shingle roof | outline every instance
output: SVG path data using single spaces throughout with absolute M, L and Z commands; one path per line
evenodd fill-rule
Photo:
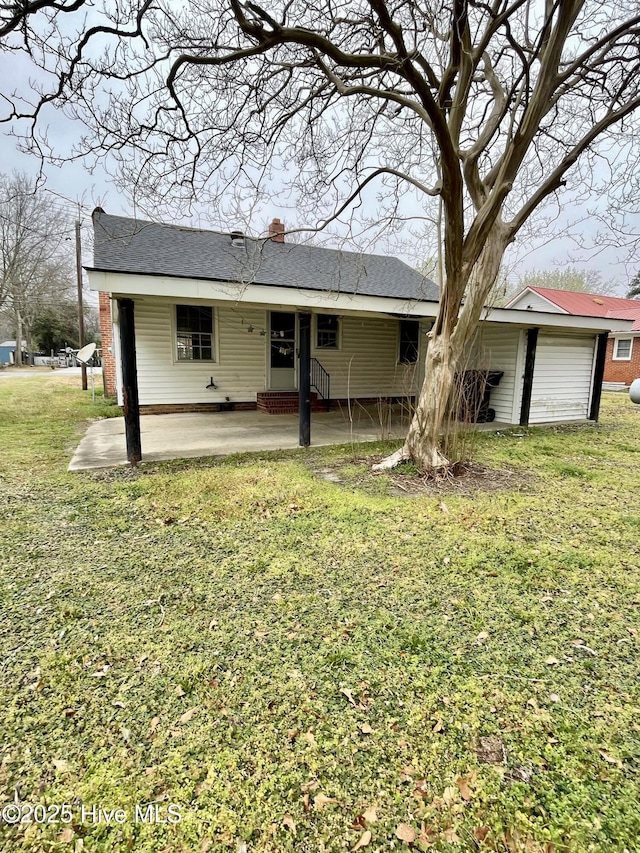
M 549 300 L 568 313 L 573 315 L 603 317 L 617 319 L 635 319 L 640 316 L 640 301 L 638 300 L 615 297 L 583 292 L 578 292 L 534 286 L 528 286 L 528 289 Z M 638 315 L 628 314 L 628 312 L 639 311 Z
M 247 238 L 239 245 L 235 245 L 230 234 L 148 222 L 110 215 L 98 208 L 93 213 L 94 233 L 94 269 L 102 271 L 178 277 L 279 286 L 416 300 L 438 301 L 438 289 L 433 282 L 397 258 L 310 246 Z

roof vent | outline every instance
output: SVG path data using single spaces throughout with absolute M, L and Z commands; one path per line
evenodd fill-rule
M 238 230 L 230 231 L 230 236 L 232 245 L 242 247 L 245 245 L 245 237 L 243 232 Z

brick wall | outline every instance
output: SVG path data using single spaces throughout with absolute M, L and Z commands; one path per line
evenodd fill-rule
M 113 344 L 113 332 L 111 310 L 111 300 L 109 292 L 99 292 L 99 311 L 101 335 L 103 372 L 105 393 L 107 397 L 116 398 L 116 374 L 115 359 L 112 352 Z
M 614 344 L 614 338 L 610 337 L 607 344 L 607 351 L 605 363 L 604 378 L 604 382 L 623 382 L 629 386 L 634 379 L 640 378 L 640 336 L 633 338 L 631 360 L 627 361 L 617 360 L 613 360 Z

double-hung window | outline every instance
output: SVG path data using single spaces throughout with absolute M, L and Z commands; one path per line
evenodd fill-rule
M 214 361 L 213 315 L 213 308 L 208 306 L 186 305 L 176 305 L 176 335 L 177 361 Z
M 613 358 L 616 360 L 631 360 L 632 346 L 633 341 L 632 338 L 616 338 L 615 341 Z
M 316 314 L 316 349 L 339 349 L 339 319 L 338 315 L 330 314 Z

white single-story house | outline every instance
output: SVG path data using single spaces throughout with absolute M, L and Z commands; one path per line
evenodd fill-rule
M 237 231 L 222 233 L 111 216 L 98 207 L 94 213 L 94 264 L 88 271 L 90 287 L 100 294 L 105 385 L 126 408 L 136 396 L 142 413 L 251 407 L 267 412 L 296 411 L 308 385 L 316 401 L 412 397 L 421 386 L 427 335 L 438 312 L 438 287 L 397 258 L 285 242 L 282 223 L 273 220 L 267 238 L 251 238 Z M 500 384 L 491 391 L 491 406 L 501 424 L 530 424 L 597 419 L 606 334 L 621 321 L 535 310 L 487 309 L 463 367 L 503 372 Z

